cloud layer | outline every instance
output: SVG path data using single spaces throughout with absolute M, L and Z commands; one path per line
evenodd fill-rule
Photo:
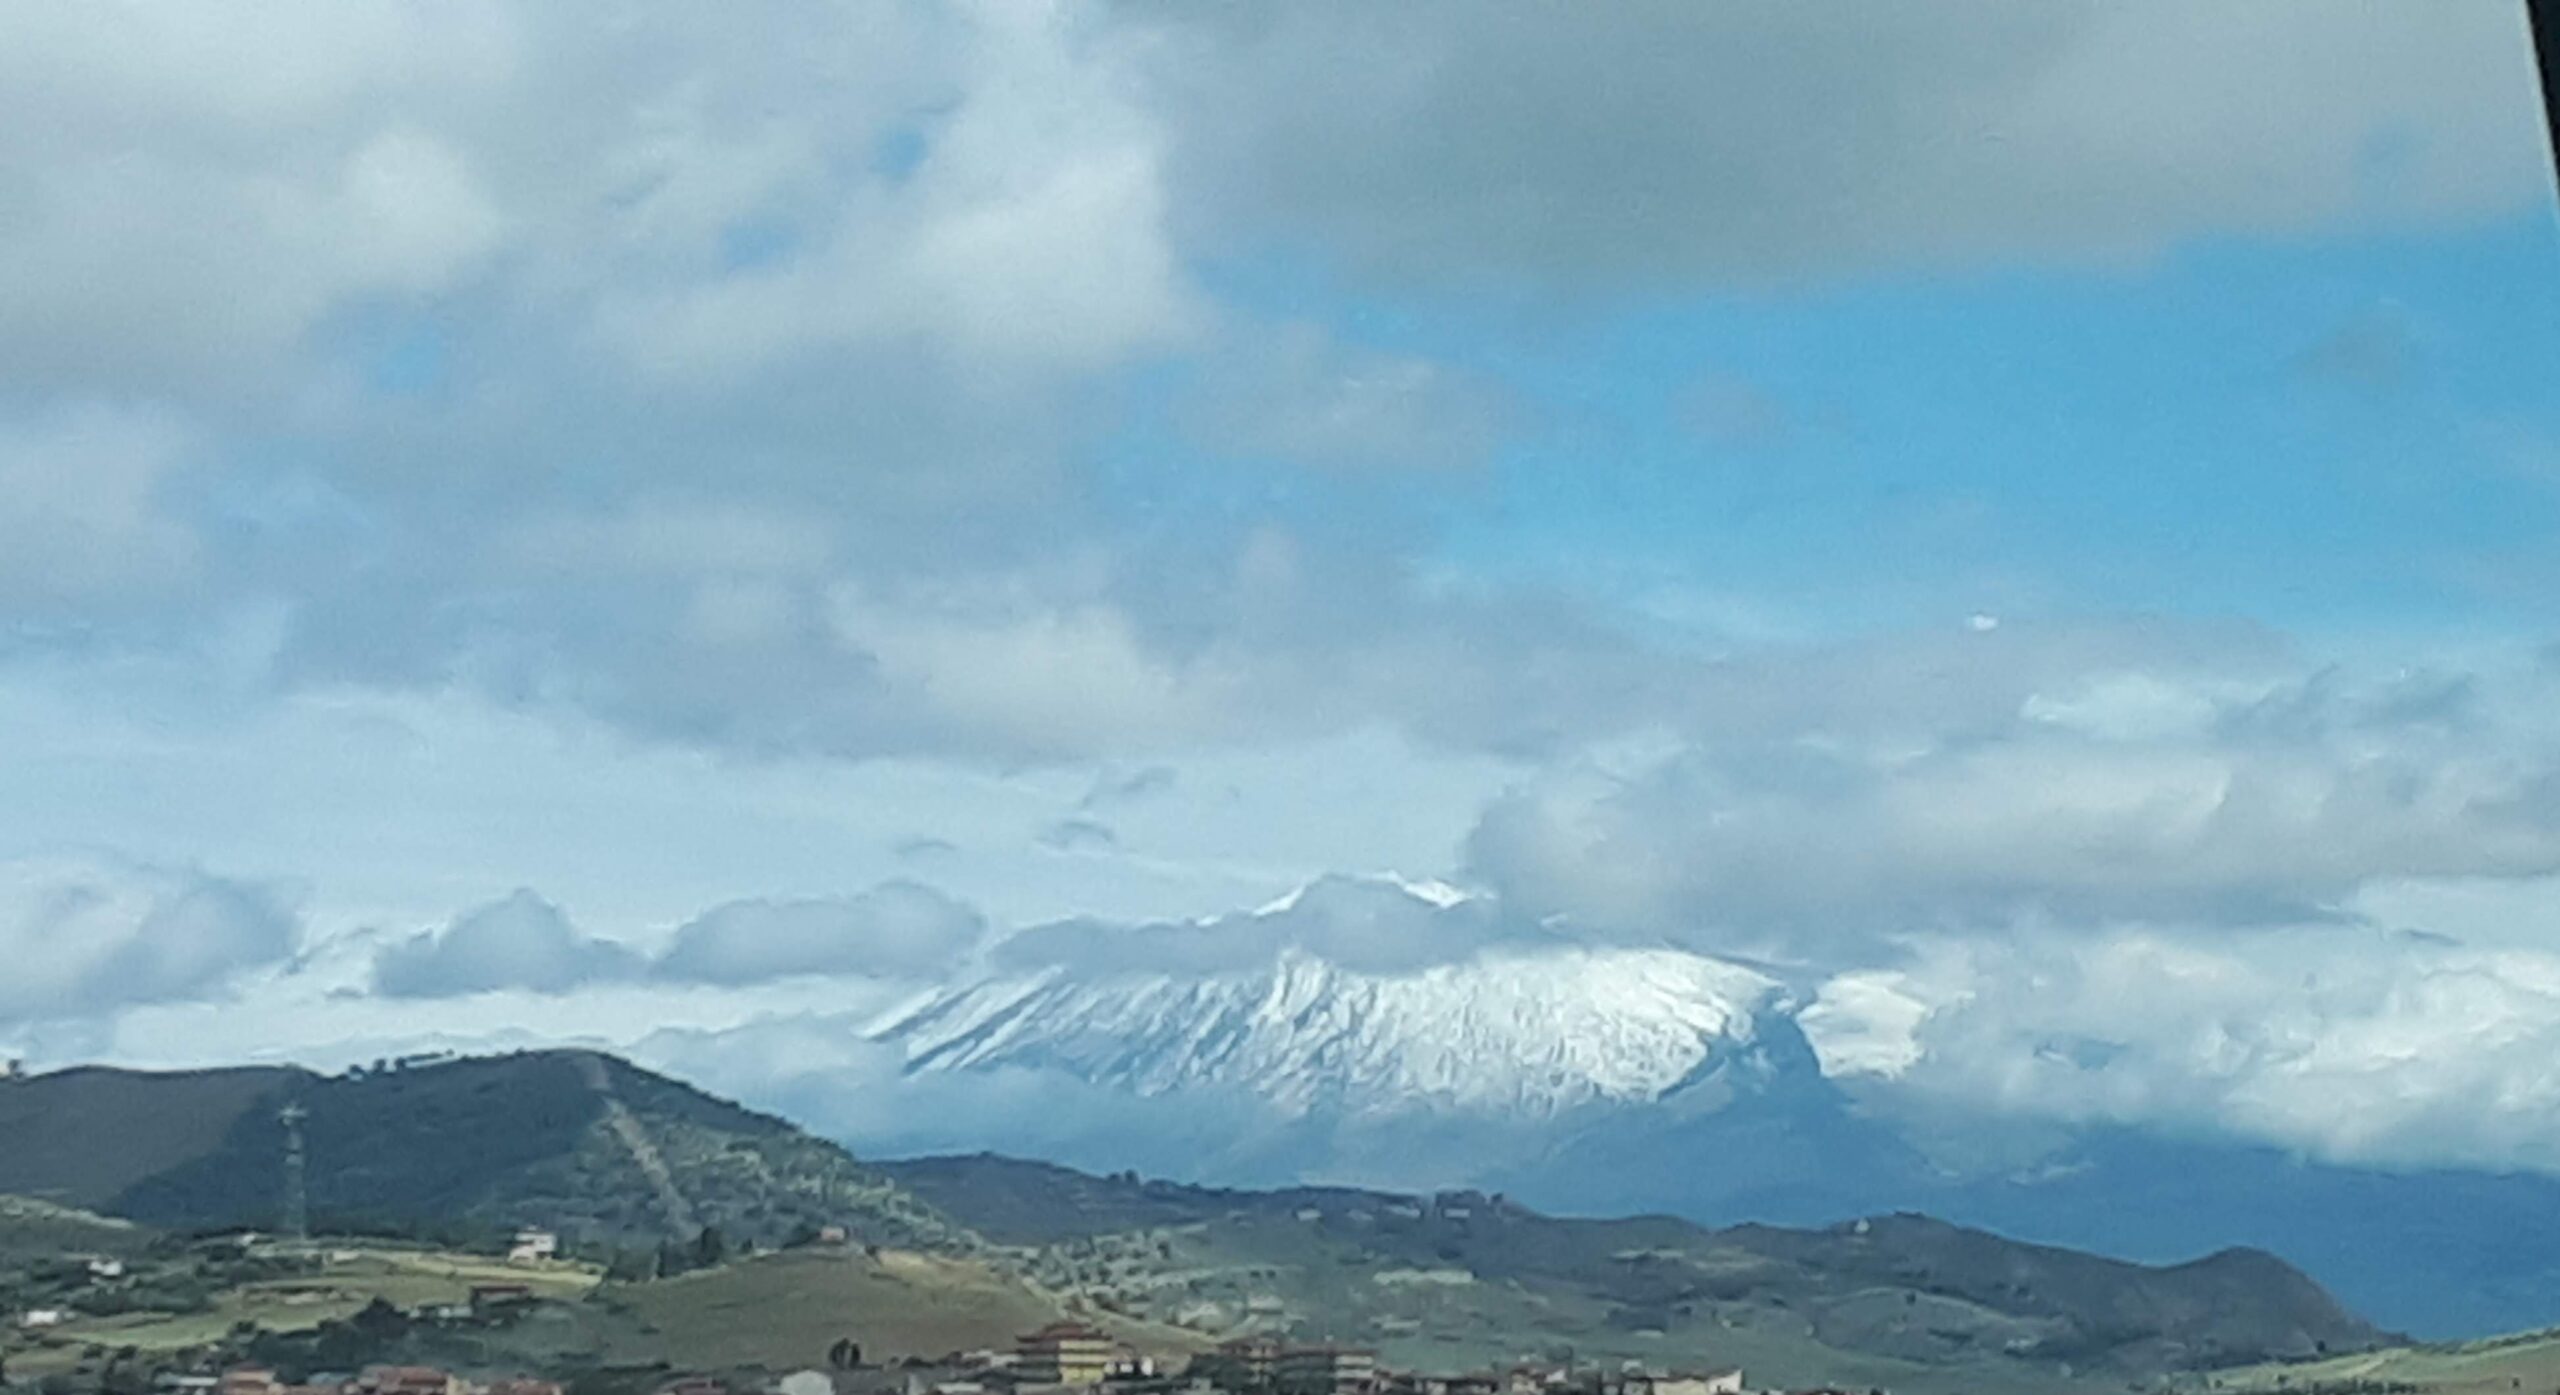
M 2560 1031 L 2560 959 L 2547 950 L 2482 947 L 2390 930 L 2301 927 L 2243 936 L 2201 936 L 2182 926 L 2128 926 L 2097 936 L 2035 935 L 2012 941 L 1932 942 L 1906 968 L 1850 974 L 1826 986 L 1807 1022 L 1832 1069 L 1887 1109 L 1910 1115 L 1938 1110 L 2048 1123 L 2123 1125 L 2181 1134 L 2234 1135 L 2350 1165 L 2560 1170 L 2560 1091 L 2546 1065 Z
M 2529 80 L 2518 14 L 2491 6 L 2414 16 L 2274 7 L 2041 5 L 2026 0 L 1892 13 L 1827 1 L 1807 4 L 1528 6 L 1488 17 L 1462 4 L 1197 9 L 1133 5 L 1170 33 L 1159 75 L 1186 115 L 1176 177 L 1209 190 L 1197 213 L 1223 236 L 1296 237 L 1370 275 L 1500 287 L 1517 274 L 1548 283 L 1725 284 L 2005 258 L 2117 259 L 2148 256 L 2202 233 L 2295 231 L 2361 215 L 2413 222 L 2455 219 L 2528 196 L 2542 174 L 2536 134 L 2514 95 Z
M 2357 891 L 2401 878 L 2529 878 L 2560 871 L 2560 752 L 2538 710 L 2547 681 L 2527 670 L 2501 700 L 2483 696 L 2470 678 L 2411 676 L 2363 684 L 2333 671 L 2270 683 L 2097 672 L 2026 699 L 2005 719 L 1930 735 L 1690 744 L 1625 774 L 1589 773 L 1509 796 L 1488 810 L 1471 843 L 1476 872 L 1533 913 L 1571 913 L 1593 925 L 1646 928 L 1699 941 L 1765 948 L 1774 942 L 1834 963 L 1860 943 L 1919 931 L 2032 923 L 2092 927 L 2130 919 L 2227 925 L 2284 924 L 2340 915 Z
M 665 1053 L 867 1129 L 889 1125 L 827 1095 L 895 1072 L 826 1022 L 746 1023 L 1001 971 L 1221 973 L 1300 953 L 1382 975 L 1581 938 L 1765 957 L 1817 999 L 1826 1053 L 1875 1088 L 2015 1115 L 2232 1129 L 2345 1155 L 2548 1165 L 2541 949 L 2375 908 L 2410 887 L 2531 889 L 2560 873 L 2560 669 L 2546 658 L 2550 495 L 2521 469 L 2446 486 L 2493 441 L 2538 439 L 2535 338 L 2440 311 L 2550 187 L 2515 7 L 2056 3 L 1475 4 L 634 6 L 612 18 L 519 0 L 345 0 L 222 16 L 120 2 L 0 11 L 0 727 L 22 845 L 109 830 L 148 856 L 7 863 L 0 873 L 0 1023 L 90 1022 L 106 1041 L 217 1042 L 207 1006 L 262 993 L 339 1033 L 276 1052 L 525 1015 L 611 1035 L 638 1001 L 694 1011 Z M 982 1082 L 986 1116 L 1057 1112 L 1048 1080 Z M 1435 900 L 1341 873 L 1391 862 L 1483 893 Z M 1221 1101 L 1181 1129 L 1186 1145 L 1258 1127 L 1254 1101 Z M 1124 1104 L 1080 1097 L 1062 1148 L 1126 1126 Z M 1924 372 L 1959 342 L 1948 377 L 2035 367 L 1978 398 Z M 338 899 L 311 922 L 263 876 L 300 875 Z M 2527 594 L 2477 627 L 2431 626 L 2439 608 Z M 2390 535 L 2311 506 L 2369 491 Z M 2060 555 L 2130 580 L 2079 590 Z M 2549 329 L 2527 294 L 2492 309 Z
M 1465 476 L 1535 421 L 1504 384 L 1375 316 L 1294 312 L 1256 280 L 1305 261 L 1393 302 L 1687 289 L 2001 262 L 2111 263 L 2228 235 L 2435 226 L 2526 207 L 2542 178 L 2515 16 L 2179 5 L 2173 18 L 2008 2 L 1877 20 L 1847 6 L 1522 8 L 1489 21 L 1461 7 L 1083 10 L 742 7 L 718 21 L 648 5 L 608 32 L 547 8 L 483 0 L 425 19 L 389 2 L 274 12 L 240 27 L 114 6 L 5 20 L 0 152 L 29 190 L 0 247 L 0 534 L 0 625 L 152 647 L 222 613 L 254 609 L 278 626 L 271 676 L 560 702 L 655 737 L 769 752 L 1057 759 L 1390 726 L 1504 751 L 1658 717 L 1698 674 L 1570 602 L 1441 585 L 1420 516 L 1378 477 Z M 1189 518 L 1151 522 L 1161 499 L 1193 499 Z
M 525 889 L 380 950 L 370 968 L 374 991 L 397 998 L 439 998 L 505 992 L 557 995 L 593 986 L 641 982 L 737 988 L 803 977 L 903 980 L 942 976 L 973 959 L 985 935 L 986 921 L 974 908 L 920 883 L 900 879 L 849 897 L 793 899 L 752 898 L 722 903 L 679 926 L 654 955 L 579 930 L 558 906 Z
M 198 998 L 214 994 L 250 972 L 280 968 L 296 949 L 301 928 L 291 903 L 272 888 L 188 870 L 138 866 L 106 858 L 18 860 L 0 864 L 0 958 L 9 968 L 0 978 L 0 1023 L 83 1017 L 134 1005 Z
M 526 889 L 462 915 L 440 930 L 420 934 L 382 951 L 374 965 L 374 988 L 391 997 L 433 998 L 506 990 L 558 993 L 586 985 L 633 977 L 643 965 L 639 956 L 618 944 L 581 935 L 557 906 Z
M 716 907 L 682 926 L 652 967 L 657 976 L 671 980 L 717 984 L 748 984 L 801 975 L 835 975 L 892 979 L 926 978 L 943 974 L 973 958 L 987 931 L 979 911 L 919 882 L 894 881 L 848 898 L 738 901 Z

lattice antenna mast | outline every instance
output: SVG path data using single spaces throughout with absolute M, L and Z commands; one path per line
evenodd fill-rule
M 283 1187 L 283 1234 L 288 1243 L 300 1245 L 308 1244 L 307 1171 L 305 1140 L 302 1125 L 310 1113 L 298 1102 L 289 1102 L 278 1114 L 286 1135 Z

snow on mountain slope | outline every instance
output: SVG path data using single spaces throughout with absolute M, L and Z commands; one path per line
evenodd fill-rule
M 1773 1009 L 1780 985 L 1747 967 L 1671 950 L 1585 947 L 1556 942 L 1502 943 L 1449 963 L 1354 968 L 1284 937 L 1262 961 L 1205 973 L 1057 967 L 990 980 L 941 994 L 878 1028 L 876 1037 L 904 1048 L 911 1072 L 1046 1069 L 1151 1097 L 1202 1087 L 1244 1090 L 1290 1113 L 1389 1114 L 1421 1109 L 1537 1119 L 1590 1103 L 1653 1100 L 1712 1069 L 1752 1043 L 1756 1017 Z M 1241 936 L 1270 931 L 1275 918 L 1305 914 L 1316 898 L 1299 896 L 1226 923 L 1187 928 L 1187 932 Z M 1456 914 L 1464 907 L 1443 888 L 1398 886 L 1427 915 Z

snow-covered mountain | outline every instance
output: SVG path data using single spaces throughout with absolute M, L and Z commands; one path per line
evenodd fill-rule
M 1250 1094 L 1286 1114 L 1351 1118 L 1453 1112 L 1521 1121 L 1552 1119 L 1590 1105 L 1660 1100 L 1749 1055 L 1762 1021 L 1787 1009 L 1778 982 L 1749 967 L 1673 950 L 1590 947 L 1537 936 L 1503 940 L 1453 962 L 1405 962 L 1381 943 L 1338 943 L 1406 931 L 1425 938 L 1474 913 L 1473 903 L 1437 885 L 1330 879 L 1251 914 L 1201 926 L 1161 928 L 1174 968 L 1151 970 L 1141 962 L 1031 967 L 948 991 L 882 1025 L 876 1035 L 905 1049 L 911 1072 L 1039 1069 L 1149 1097 L 1205 1088 Z M 1201 942 L 1238 944 L 1250 958 L 1200 971 Z
M 1369 1114 L 1452 1108 L 1539 1119 L 1599 1101 L 1649 1101 L 1675 1090 L 1748 1044 L 1778 985 L 1748 968 L 1672 951 L 1595 949 L 1517 950 L 1406 972 L 1357 971 L 1290 948 L 1266 966 L 1203 977 L 1125 974 L 1088 976 L 1063 968 L 987 981 L 949 993 L 884 1027 L 880 1035 L 905 1047 L 915 1072 L 1020 1067 L 1061 1070 L 1081 1080 L 1154 1096 L 1205 1086 L 1245 1090 L 1287 1111 Z
M 1061 925 L 1015 937 L 984 977 L 926 995 L 868 1031 L 903 1061 L 911 1113 L 971 1099 L 965 1124 L 935 1141 L 1212 1183 L 1346 1182 L 1405 1188 L 1481 1186 L 1566 1215 L 1668 1212 L 1719 1225 L 1750 1219 L 1803 1225 L 1908 1208 L 2041 1241 L 2166 1262 L 2241 1243 L 2282 1253 L 2385 1323 L 2434 1334 L 2472 1333 L 2548 1321 L 2560 1287 L 2560 1180 L 2537 1175 L 2391 1174 L 2332 1166 L 2247 1140 L 1886 1108 L 1826 1076 L 1808 1029 L 1838 1058 L 1838 1024 L 1800 1021 L 1801 994 L 1751 966 L 1684 951 L 1577 943 L 1438 884 L 1332 878 L 1241 916 L 1144 928 Z

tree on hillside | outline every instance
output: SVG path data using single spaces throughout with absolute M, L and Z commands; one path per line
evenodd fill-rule
M 718 1227 L 705 1225 L 697 1236 L 693 1246 L 692 1260 L 695 1267 L 708 1268 L 722 1263 L 727 1256 L 728 1249 L 726 1241 Z
M 363 1336 L 378 1341 L 395 1340 L 406 1335 L 411 1325 L 408 1316 L 382 1296 L 377 1295 L 349 1319 L 350 1325 Z

